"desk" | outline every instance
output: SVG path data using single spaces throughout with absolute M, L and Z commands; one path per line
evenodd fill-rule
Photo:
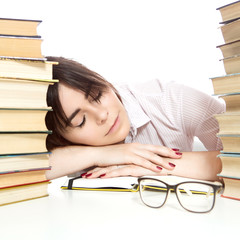
M 61 190 L 60 186 L 65 182 L 65 178 L 60 178 L 53 181 L 49 186 L 49 192 L 50 196 L 42 198 L 0 207 L 0 240 L 15 240 L 19 239 L 30 240 L 93 239 L 107 240 L 124 239 L 175 239 L 180 236 L 185 239 L 234 239 L 239 236 L 240 218 L 240 201 L 232 200 L 218 196 L 215 207 L 212 212 L 205 214 L 200 214 L 190 213 L 182 209 L 173 193 L 163 208 L 159 209 L 155 209 L 149 208 L 142 204 L 138 193 L 128 192 L 102 192 L 70 190 Z

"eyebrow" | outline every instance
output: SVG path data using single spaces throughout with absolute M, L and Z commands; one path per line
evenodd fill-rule
M 74 118 L 81 110 L 79 107 L 78 109 L 77 109 L 72 113 L 68 119 L 68 122 L 71 123 L 71 122 Z

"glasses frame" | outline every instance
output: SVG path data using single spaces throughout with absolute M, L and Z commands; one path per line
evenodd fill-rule
M 215 183 L 208 183 L 200 181 L 186 181 L 175 184 L 169 184 L 161 180 L 155 178 L 145 177 L 140 177 L 142 178 L 138 178 L 138 182 L 139 190 L 140 197 L 143 203 L 147 206 L 153 208 L 161 208 L 166 202 L 170 192 L 173 191 L 174 191 L 178 201 L 181 206 L 186 210 L 193 213 L 207 213 L 211 211 L 214 208 L 216 200 L 216 195 L 223 187 L 223 185 L 219 182 Z M 186 183 L 196 183 L 203 184 L 209 186 L 213 188 L 213 194 L 214 194 L 212 207 L 209 210 L 205 211 L 193 211 L 188 209 L 183 206 L 179 198 L 178 194 L 177 189 L 179 185 L 185 184 Z M 141 183 L 142 180 L 152 180 L 160 182 L 166 185 L 167 186 L 167 190 L 165 199 L 163 203 L 159 206 L 152 206 L 145 203 L 142 196 Z

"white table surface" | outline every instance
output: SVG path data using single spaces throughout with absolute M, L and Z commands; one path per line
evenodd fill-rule
M 65 182 L 65 178 L 60 178 L 53 181 L 49 186 L 49 197 L 42 198 L 4 206 L 0 206 L 0 240 L 31 239 L 35 240 L 76 239 L 165 239 L 176 239 L 177 237 L 187 239 L 235 239 L 239 237 L 240 217 L 240 201 L 232 200 L 218 196 L 216 202 L 215 208 L 210 213 L 204 214 L 197 214 L 188 212 L 181 207 L 173 193 L 172 193 L 165 206 L 160 209 L 152 209 L 142 204 L 138 193 L 128 192 L 103 192 L 71 190 L 61 190 L 60 186 Z

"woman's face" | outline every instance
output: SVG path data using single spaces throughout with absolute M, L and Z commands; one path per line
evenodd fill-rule
M 129 132 L 130 128 L 130 123 L 125 108 L 114 92 L 110 89 L 106 92 L 103 93 L 98 102 L 90 99 L 86 99 L 85 95 L 82 91 L 74 89 L 60 83 L 59 86 L 59 97 L 64 112 L 72 125 L 71 127 L 67 127 L 63 135 L 68 140 L 74 143 L 94 146 L 107 145 L 121 142 L 125 139 Z

